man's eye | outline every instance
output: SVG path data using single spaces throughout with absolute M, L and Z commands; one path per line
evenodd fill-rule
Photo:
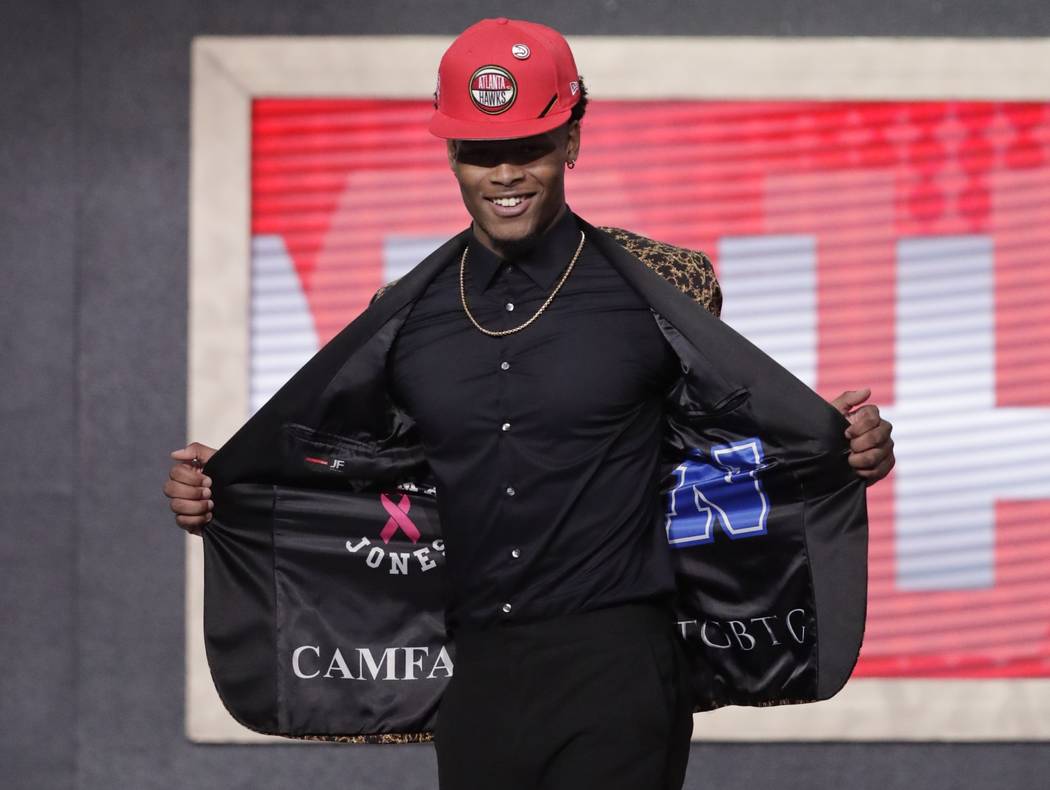
M 486 148 L 482 147 L 461 147 L 458 152 L 457 157 L 460 161 L 470 164 L 489 166 L 495 166 L 504 162 L 523 164 L 534 161 L 548 154 L 555 147 L 538 143 L 534 144 L 516 146 L 511 148 L 501 147 Z

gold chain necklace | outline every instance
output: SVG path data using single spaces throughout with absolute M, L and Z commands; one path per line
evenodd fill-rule
M 465 267 L 469 245 L 464 248 L 460 264 L 460 293 L 462 305 L 468 318 L 478 330 L 487 335 L 497 337 L 508 335 L 522 330 L 534 322 L 552 302 L 571 272 L 584 246 L 585 236 L 581 230 L 581 238 L 575 253 L 561 277 L 551 293 L 544 302 L 530 318 L 519 326 L 504 330 L 494 331 L 482 327 L 468 308 L 465 292 Z

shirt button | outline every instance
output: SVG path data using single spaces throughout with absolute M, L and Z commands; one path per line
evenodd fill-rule
M 513 311 L 515 307 L 514 303 L 509 302 L 505 304 L 505 309 L 509 312 Z
M 510 613 L 512 609 L 512 605 L 508 602 L 509 603 L 504 603 L 501 608 L 501 610 L 505 613 Z
M 506 432 L 510 430 L 511 424 L 508 422 L 504 422 L 501 426 L 501 431 Z
M 516 548 L 512 549 L 511 554 L 512 558 L 517 559 L 519 558 L 521 554 L 520 549 Z
M 510 363 L 506 361 L 502 361 L 500 365 L 501 370 L 505 371 L 510 369 Z
M 508 486 L 505 490 L 505 492 L 508 496 L 512 497 L 516 495 L 516 490 L 512 487 Z

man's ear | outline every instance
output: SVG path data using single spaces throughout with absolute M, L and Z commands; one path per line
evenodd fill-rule
M 567 128 L 566 157 L 567 161 L 574 161 L 578 158 L 581 144 L 581 125 L 579 121 L 570 121 Z
M 458 146 L 457 141 L 450 139 L 446 140 L 448 161 L 450 169 L 454 171 L 457 158 L 457 152 Z

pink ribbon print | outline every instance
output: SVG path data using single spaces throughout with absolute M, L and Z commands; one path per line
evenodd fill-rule
M 407 494 L 402 494 L 396 505 L 386 494 L 380 493 L 380 499 L 383 507 L 390 517 L 386 522 L 380 534 L 384 543 L 388 543 L 400 528 L 414 544 L 420 539 L 421 533 L 407 514 L 410 508 L 410 501 Z

